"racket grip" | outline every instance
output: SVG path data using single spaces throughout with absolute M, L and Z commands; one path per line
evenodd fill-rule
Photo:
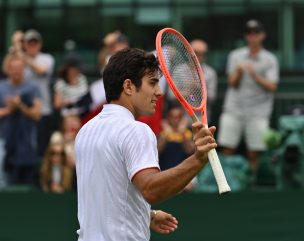
M 216 180 L 219 190 L 220 195 L 221 194 L 230 192 L 231 190 L 231 189 L 228 184 L 223 170 L 219 159 L 217 153 L 215 149 L 213 149 L 208 152 L 209 164 L 210 162 L 211 166 Z

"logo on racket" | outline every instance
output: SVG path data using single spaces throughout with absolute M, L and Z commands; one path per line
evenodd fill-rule
M 194 95 L 192 93 L 190 96 L 190 100 L 194 102 L 196 101 L 196 99 Z

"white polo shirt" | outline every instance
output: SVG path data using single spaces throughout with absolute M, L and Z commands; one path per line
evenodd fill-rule
M 31 67 L 27 66 L 26 67 L 24 73 L 24 77 L 26 81 L 33 81 L 39 87 L 42 97 L 42 114 L 45 115 L 50 115 L 52 112 L 52 104 L 50 86 L 51 81 L 55 63 L 54 58 L 49 54 L 39 52 L 35 57 L 33 61 L 42 65 L 47 68 L 47 70 L 45 74 L 40 74 L 40 75 L 34 72 Z
M 224 112 L 230 113 L 237 116 L 262 117 L 269 118 L 272 112 L 274 97 L 274 92 L 268 91 L 266 90 L 251 77 L 248 73 L 244 73 L 241 78 L 238 88 L 228 87 L 224 102 Z M 275 83 L 279 83 L 279 66 L 275 55 L 265 49 L 261 49 L 255 57 L 250 56 L 250 52 L 248 47 L 243 47 L 232 51 L 229 55 L 227 65 L 227 71 L 228 75 L 234 72 L 239 63 L 248 63 L 252 64 L 255 71 L 261 76 L 269 81 Z
M 80 130 L 76 138 L 75 147 L 77 179 L 78 189 L 78 217 L 80 225 L 78 232 L 80 241 L 148 241 L 150 238 L 150 206 L 143 197 L 139 190 L 135 187 L 131 181 L 135 174 L 144 169 L 151 168 L 159 168 L 156 136 L 146 124 L 136 121 L 129 110 L 119 105 L 111 104 L 105 104 L 101 113 L 95 117 L 84 126 Z

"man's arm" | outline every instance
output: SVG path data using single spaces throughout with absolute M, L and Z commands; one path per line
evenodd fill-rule
M 239 85 L 243 74 L 243 71 L 240 63 L 237 57 L 235 52 L 231 52 L 228 57 L 227 65 L 228 83 L 231 87 L 236 88 L 238 88 Z
M 207 153 L 209 151 L 217 146 L 213 137 L 213 133 L 215 132 L 215 126 L 208 129 L 203 128 L 203 123 L 197 122 L 192 125 L 193 133 L 193 138 L 196 148 L 195 153 L 180 164 L 175 167 L 161 172 L 156 169 L 146 169 L 141 171 L 134 176 L 132 181 L 134 184 L 140 191 L 146 200 L 151 204 L 155 204 L 159 202 L 167 199 L 183 190 L 186 185 L 192 180 L 205 165 L 208 161 Z
M 41 117 L 42 102 L 38 99 L 34 99 L 33 104 L 31 107 L 26 106 L 25 104 L 21 102 L 19 106 L 19 109 L 23 114 L 32 119 L 35 121 L 39 121 Z
M 277 83 L 271 81 L 266 79 L 259 75 L 254 71 L 250 73 L 251 77 L 261 86 L 266 90 L 271 92 L 275 92 L 277 89 Z
M 40 120 L 41 116 L 42 103 L 40 99 L 36 98 L 33 100 L 33 104 L 30 107 L 24 104 L 21 100 L 20 96 L 15 96 L 7 98 L 6 102 L 8 106 L 8 108 L 12 110 L 12 111 L 16 110 L 20 110 L 24 115 L 36 121 Z
M 258 74 L 255 70 L 252 64 L 245 64 L 244 66 L 243 64 L 243 69 L 248 72 L 253 79 L 263 88 L 268 91 L 273 92 L 275 92 L 277 89 L 277 83 L 269 80 L 266 78 Z
M 4 107 L 0 108 L 0 118 L 2 118 L 9 115 L 11 113 L 11 109 L 7 107 Z
M 238 66 L 234 72 L 228 76 L 228 84 L 232 87 L 236 88 L 238 87 L 243 74 L 243 72 L 241 68 L 241 67 Z
M 27 56 L 26 55 L 25 60 L 26 62 L 31 69 L 33 69 L 34 72 L 39 75 L 43 75 L 47 73 L 48 71 L 48 66 L 41 64 L 35 63 L 35 61 L 31 58 Z

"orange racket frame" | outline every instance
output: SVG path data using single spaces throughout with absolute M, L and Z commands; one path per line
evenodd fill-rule
M 196 116 L 195 111 L 201 111 L 202 117 L 202 122 L 206 128 L 208 128 L 207 113 L 207 92 L 205 78 L 199 62 L 191 46 L 184 36 L 180 33 L 174 29 L 170 28 L 164 28 L 158 32 L 156 39 L 156 50 L 159 63 L 162 71 L 169 86 L 173 92 L 176 97 L 183 106 L 187 112 L 194 122 L 199 121 L 198 117 Z M 165 33 L 169 33 L 173 34 L 179 38 L 190 55 L 195 65 L 196 69 L 201 81 L 202 91 L 204 90 L 202 101 L 199 107 L 194 107 L 190 105 L 187 101 L 182 95 L 175 85 L 171 77 L 166 65 L 162 50 L 162 35 Z M 231 192 L 231 190 L 228 184 L 219 159 L 215 149 L 208 152 L 208 156 L 219 190 L 219 194 Z
M 208 124 L 206 108 L 207 102 L 207 94 L 206 83 L 202 80 L 205 79 L 204 74 L 201 68 L 198 60 L 191 46 L 181 33 L 180 33 L 174 29 L 170 28 L 164 28 L 158 32 L 156 39 L 156 49 L 159 63 L 162 71 L 172 91 L 176 97 L 184 107 L 187 112 L 194 122 L 199 120 L 194 111 L 201 111 L 202 115 L 202 124 L 207 125 Z M 193 59 L 198 73 L 200 77 L 201 85 L 204 90 L 204 93 L 200 107 L 194 107 L 190 105 L 180 93 L 176 87 L 170 75 L 165 63 L 164 57 L 162 52 L 161 39 L 164 32 L 169 32 L 177 36 L 181 40 Z

